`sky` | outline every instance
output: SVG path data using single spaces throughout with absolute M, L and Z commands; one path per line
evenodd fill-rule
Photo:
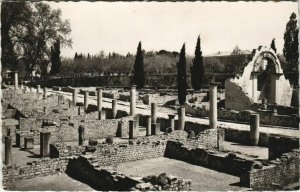
M 124 54 L 130 53 L 135 54 L 139 41 L 142 41 L 142 48 L 148 51 L 158 51 L 164 49 L 170 51 L 175 51 L 179 52 L 184 42 L 186 45 L 186 54 L 193 55 L 195 48 L 198 35 L 200 35 L 203 55 L 208 55 L 220 51 L 231 51 L 237 45 L 244 50 L 251 50 L 256 48 L 260 45 L 269 46 L 274 37 L 278 53 L 282 53 L 283 45 L 284 44 L 283 37 L 286 25 L 292 12 L 298 13 L 298 6 L 297 2 L 188 2 L 57 2 L 49 2 L 50 6 L 54 9 L 58 8 L 62 10 L 62 19 L 69 19 L 72 31 L 71 36 L 73 43 L 72 48 L 62 48 L 61 55 L 65 57 L 74 57 L 75 52 L 92 55 L 97 54 L 103 49 L 106 54 L 113 52 Z

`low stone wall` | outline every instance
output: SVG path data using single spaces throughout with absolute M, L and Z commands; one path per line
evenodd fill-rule
M 131 177 L 127 176 L 112 169 L 104 169 L 98 164 L 94 162 L 94 156 L 90 155 L 83 155 L 75 159 L 71 160 L 68 166 L 67 172 L 72 177 L 80 181 L 82 181 L 93 187 L 94 189 L 103 191 L 150 191 L 163 190 L 167 191 L 184 190 L 190 190 L 191 184 L 191 180 L 186 180 L 172 176 L 168 176 L 164 173 L 157 176 L 148 176 L 143 178 Z
M 56 174 L 59 172 L 63 172 L 66 170 L 69 159 L 68 157 L 63 157 L 65 158 L 57 158 L 55 159 L 45 158 L 30 162 L 29 162 L 25 165 L 14 165 L 10 166 L 3 165 L 2 171 L 3 177 L 2 183 L 3 183 L 4 188 L 10 186 L 12 181 L 14 181 L 32 178 L 37 177 L 45 176 L 49 175 Z
M 209 149 L 218 150 L 218 129 L 207 129 L 203 131 L 198 133 L 196 137 L 194 138 L 187 139 L 184 145 L 191 148 L 202 148 Z
M 83 146 L 68 146 L 63 143 L 53 143 L 51 144 L 50 145 L 50 157 L 53 158 L 57 158 L 73 156 L 80 156 L 84 151 L 85 153 L 85 147 Z
M 299 116 L 293 115 L 294 116 L 288 115 L 276 115 L 272 113 L 259 112 L 260 116 L 260 124 L 265 125 L 283 126 L 288 127 L 293 127 L 298 128 L 299 126 Z M 255 112 L 250 110 L 239 111 L 223 109 L 218 109 L 218 119 L 229 120 L 234 121 L 247 122 L 247 124 L 250 120 L 251 113 Z M 197 107 L 192 107 L 188 105 L 186 105 L 186 113 L 198 117 L 208 117 L 209 115 L 209 109 Z
M 250 187 L 254 190 L 273 190 L 277 188 L 276 186 L 285 186 L 288 184 L 295 182 L 299 182 L 299 166 L 300 162 L 299 155 L 299 150 L 294 150 L 291 152 L 283 154 L 280 158 L 276 160 L 268 161 L 268 165 L 257 167 L 251 170 L 252 171 L 245 172 L 241 175 L 240 180 L 241 184 L 245 186 Z
M 171 141 L 168 141 L 166 149 L 165 157 L 171 158 L 184 161 L 192 164 L 199 165 L 205 167 L 222 172 L 238 176 L 246 171 L 250 171 L 254 163 L 253 161 L 248 160 L 235 157 L 225 156 L 221 154 L 211 150 L 206 150 L 202 148 L 192 148 L 186 147 L 183 143 Z
M 285 137 L 273 135 L 270 135 L 269 140 L 268 151 L 270 160 L 275 159 L 280 157 L 285 153 L 292 151 L 294 149 L 299 149 L 299 138 L 293 137 Z

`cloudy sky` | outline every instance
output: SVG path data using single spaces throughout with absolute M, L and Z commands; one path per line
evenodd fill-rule
M 273 38 L 276 38 L 276 45 L 279 52 L 282 53 L 283 43 L 283 36 L 286 24 L 292 12 L 298 13 L 297 9 L 298 7 L 297 2 L 236 2 L 232 3 L 224 2 L 127 2 L 50 2 L 52 8 L 61 8 L 63 19 L 69 19 L 71 23 L 73 44 L 72 48 L 66 48 L 62 49 L 62 56 L 71 57 L 77 52 L 96 54 L 103 50 L 107 53 L 112 51 L 123 54 L 129 53 L 135 53 L 139 41 L 142 41 L 142 47 L 147 51 L 153 50 L 157 51 L 163 49 L 171 51 L 180 51 L 182 44 L 186 42 L 186 52 L 191 55 L 193 54 L 195 47 L 197 36 L 201 35 L 201 45 L 204 56 L 219 51 L 231 51 L 236 44 L 242 49 L 252 50 L 260 45 L 264 45 L 269 46 Z

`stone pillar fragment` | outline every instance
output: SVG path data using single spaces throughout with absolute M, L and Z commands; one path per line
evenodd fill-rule
M 135 115 L 134 118 L 134 119 L 136 122 L 136 127 L 139 128 L 139 115 Z
M 40 132 L 40 156 L 43 157 L 49 157 L 50 155 L 50 150 L 49 145 L 51 132 Z
M 254 146 L 258 145 L 259 139 L 259 114 L 252 114 L 250 117 L 250 145 L 253 145 Z
M 38 94 L 42 91 L 39 89 L 41 89 L 40 85 L 37 85 L 37 91 L 36 89 L 37 93 Z
M 106 118 L 106 111 L 104 110 L 100 110 L 102 111 L 98 111 L 98 120 L 105 120 Z
M 33 93 L 33 88 L 34 87 L 30 86 L 30 92 Z
M 213 129 L 216 128 L 217 128 L 217 83 L 213 82 L 211 82 L 209 88 L 209 99 L 210 103 L 209 118 L 209 128 Z
M 152 123 L 151 126 L 151 135 L 156 135 L 160 133 L 160 124 L 158 123 Z
M 77 98 L 77 91 L 74 87 L 72 94 L 72 101 L 74 105 L 75 106 L 76 106 Z
M 152 117 L 151 116 L 147 116 L 147 123 L 146 132 L 146 136 L 150 136 L 151 134 L 151 127 Z
M 18 88 L 18 74 L 16 71 L 14 74 L 14 89 L 17 90 Z
M 89 91 L 85 91 L 84 94 L 84 108 L 85 112 L 87 112 L 89 101 Z
M 173 114 L 168 114 L 169 118 L 169 126 L 172 130 L 173 132 L 175 129 L 175 115 Z
M 225 140 L 225 130 L 223 129 L 218 129 L 217 141 L 217 145 L 218 149 L 219 152 L 224 151 L 224 146 L 223 144 Z
M 136 114 L 136 85 L 132 85 L 131 87 L 130 94 L 130 115 L 133 116 Z
M 80 146 L 84 144 L 85 136 L 84 138 L 85 133 L 85 129 L 83 125 L 80 125 L 78 129 L 79 137 L 79 141 L 78 139 L 79 143 L 79 147 Z
M 178 109 L 178 130 L 184 130 L 185 124 L 185 106 L 180 106 Z
M 48 92 L 47 87 L 44 87 L 43 91 L 44 93 L 43 97 L 46 98 L 47 98 L 47 96 Z
M 12 163 L 12 137 L 10 136 L 5 136 L 5 165 L 13 164 Z
M 157 119 L 157 103 L 151 103 L 151 111 L 152 123 L 156 123 Z
M 117 113 L 117 101 L 118 100 L 114 99 L 112 101 L 112 119 L 116 119 Z
M 134 120 L 129 120 L 129 139 L 133 139 L 137 138 L 137 134 L 136 121 Z
M 98 111 L 101 111 L 102 109 L 102 97 L 103 91 L 101 87 L 97 87 L 99 88 L 96 88 L 97 92 L 97 105 Z
M 24 87 L 24 85 L 22 83 L 20 86 L 20 90 L 23 91 Z
M 84 113 L 84 107 L 82 106 L 78 106 L 78 115 L 83 115 Z

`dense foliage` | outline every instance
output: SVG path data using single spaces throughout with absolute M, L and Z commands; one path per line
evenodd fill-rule
M 143 52 L 142 51 L 141 42 L 139 42 L 137 50 L 137 52 L 134 65 L 134 69 L 133 73 L 134 73 L 133 78 L 133 82 L 136 86 L 137 84 L 137 89 L 139 89 L 143 88 L 145 83 L 144 70 Z
M 200 46 L 200 37 L 198 37 L 196 46 L 195 51 L 195 56 L 192 63 L 191 68 L 191 80 L 192 88 L 195 90 L 200 90 L 202 85 L 204 73 L 204 68 L 202 52 Z
M 58 39 L 51 48 L 51 64 L 52 62 L 51 70 L 50 74 L 53 75 L 58 74 L 60 72 L 61 66 L 60 49 L 60 42 Z
M 299 29 L 297 23 L 297 17 L 295 13 L 291 13 L 290 19 L 286 25 L 286 30 L 284 34 L 284 43 L 283 54 L 287 62 L 287 65 L 285 73 L 286 77 L 289 79 L 292 84 L 297 85 L 298 85 L 298 80 L 299 76 L 298 65 L 299 52 L 298 47 L 299 46 L 298 37 Z
M 186 75 L 187 77 L 186 70 L 186 60 L 185 49 L 185 45 L 184 43 L 180 52 L 179 61 L 177 64 L 177 84 L 178 94 L 178 98 L 180 105 L 184 105 L 186 101 L 187 90 L 187 86 Z

